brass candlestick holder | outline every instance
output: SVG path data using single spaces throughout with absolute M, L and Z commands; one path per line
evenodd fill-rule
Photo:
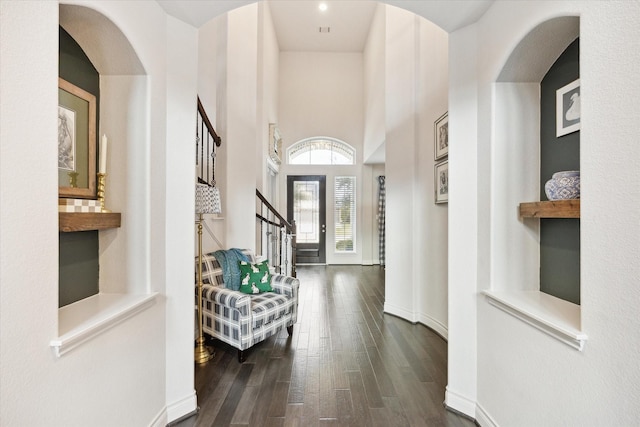
M 106 213 L 110 213 L 111 211 L 105 208 L 105 187 L 106 173 L 97 173 L 97 181 L 98 179 L 97 188 L 97 197 L 101 207 L 101 212 Z

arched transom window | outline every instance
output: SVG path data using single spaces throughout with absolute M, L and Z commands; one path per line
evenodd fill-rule
M 355 164 L 355 149 L 348 144 L 338 139 L 326 137 L 312 137 L 300 141 L 287 148 L 288 164 L 321 165 L 351 165 Z

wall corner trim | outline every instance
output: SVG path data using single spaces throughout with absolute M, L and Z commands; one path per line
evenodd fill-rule
M 166 411 L 166 418 L 169 423 L 175 422 L 189 417 L 198 412 L 197 397 L 195 390 L 194 390 L 186 396 L 174 402 L 168 404 Z M 161 425 L 163 426 L 167 424 L 166 423 Z
M 476 406 L 476 423 L 483 427 L 498 427 L 498 424 L 496 422 L 487 412 L 482 406 L 479 402 Z
M 447 409 L 457 412 L 472 418 L 475 420 L 476 412 L 476 402 L 460 394 L 453 391 L 447 385 L 445 395 L 445 401 L 444 403 Z

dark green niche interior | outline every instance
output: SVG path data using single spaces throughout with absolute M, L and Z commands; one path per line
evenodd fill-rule
M 59 307 L 67 305 L 98 293 L 99 287 L 98 235 L 98 231 L 85 231 L 81 232 L 59 233 Z
M 97 231 L 87 231 L 83 232 L 59 233 L 59 308 L 98 293 L 99 289 L 99 240 Z M 96 96 L 97 108 L 99 110 L 99 74 L 81 48 L 76 42 L 61 26 L 59 32 L 59 76 L 73 84 Z M 99 123 L 95 122 L 98 130 Z
M 540 200 L 548 200 L 544 191 L 544 185 L 555 172 L 570 170 L 580 170 L 580 131 L 575 132 L 556 138 L 556 91 L 580 77 L 579 56 L 579 39 L 575 39 L 567 48 L 548 71 L 541 83 L 541 126 L 540 135 L 541 165 L 540 169 L 541 189 Z M 580 304 L 580 219 L 541 219 L 540 229 L 540 290 L 551 295 L 576 304 Z

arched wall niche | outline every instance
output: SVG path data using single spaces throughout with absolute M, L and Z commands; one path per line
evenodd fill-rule
M 59 4 L 59 23 L 81 47 L 100 75 L 100 92 L 98 145 L 104 134 L 108 139 L 107 168 L 105 206 L 110 210 L 122 213 L 122 226 L 118 229 L 107 230 L 99 232 L 99 289 L 101 293 L 144 294 L 149 291 L 149 266 L 139 260 L 147 259 L 150 249 L 148 226 L 150 207 L 150 162 L 149 85 L 147 73 L 137 53 L 124 33 L 112 20 L 98 11 L 84 6 Z
M 563 16 L 546 20 L 527 33 L 511 52 L 497 76 L 493 89 L 492 146 L 491 151 L 491 291 L 508 292 L 533 291 L 535 296 L 540 291 L 540 220 L 531 218 L 519 218 L 518 207 L 520 203 L 540 200 L 540 124 L 541 118 L 540 83 L 551 67 L 570 44 L 580 36 L 580 18 L 576 16 Z M 579 329 L 580 325 L 576 323 L 575 328 Z
M 520 83 L 533 82 L 540 83 L 549 69 L 571 42 L 579 37 L 580 25 L 580 18 L 576 16 L 566 16 L 551 19 L 540 24 L 527 34 L 512 51 L 496 79 L 497 82 L 509 82 Z
M 570 43 L 579 36 L 579 17 L 565 15 L 542 22 L 527 34 L 515 47 L 507 59 L 494 84 L 493 148 L 491 161 L 492 181 L 492 231 L 491 288 L 495 290 L 517 290 L 538 291 L 540 284 L 540 249 L 539 245 L 540 231 L 538 220 L 529 219 L 521 220 L 516 211 L 520 202 L 540 200 L 540 82 L 549 69 Z
M 61 4 L 59 10 L 59 23 L 76 41 L 83 49 L 90 60 L 101 75 L 142 75 L 146 74 L 144 67 L 134 49 L 129 41 L 116 24 L 104 15 L 90 8 L 75 5 Z

